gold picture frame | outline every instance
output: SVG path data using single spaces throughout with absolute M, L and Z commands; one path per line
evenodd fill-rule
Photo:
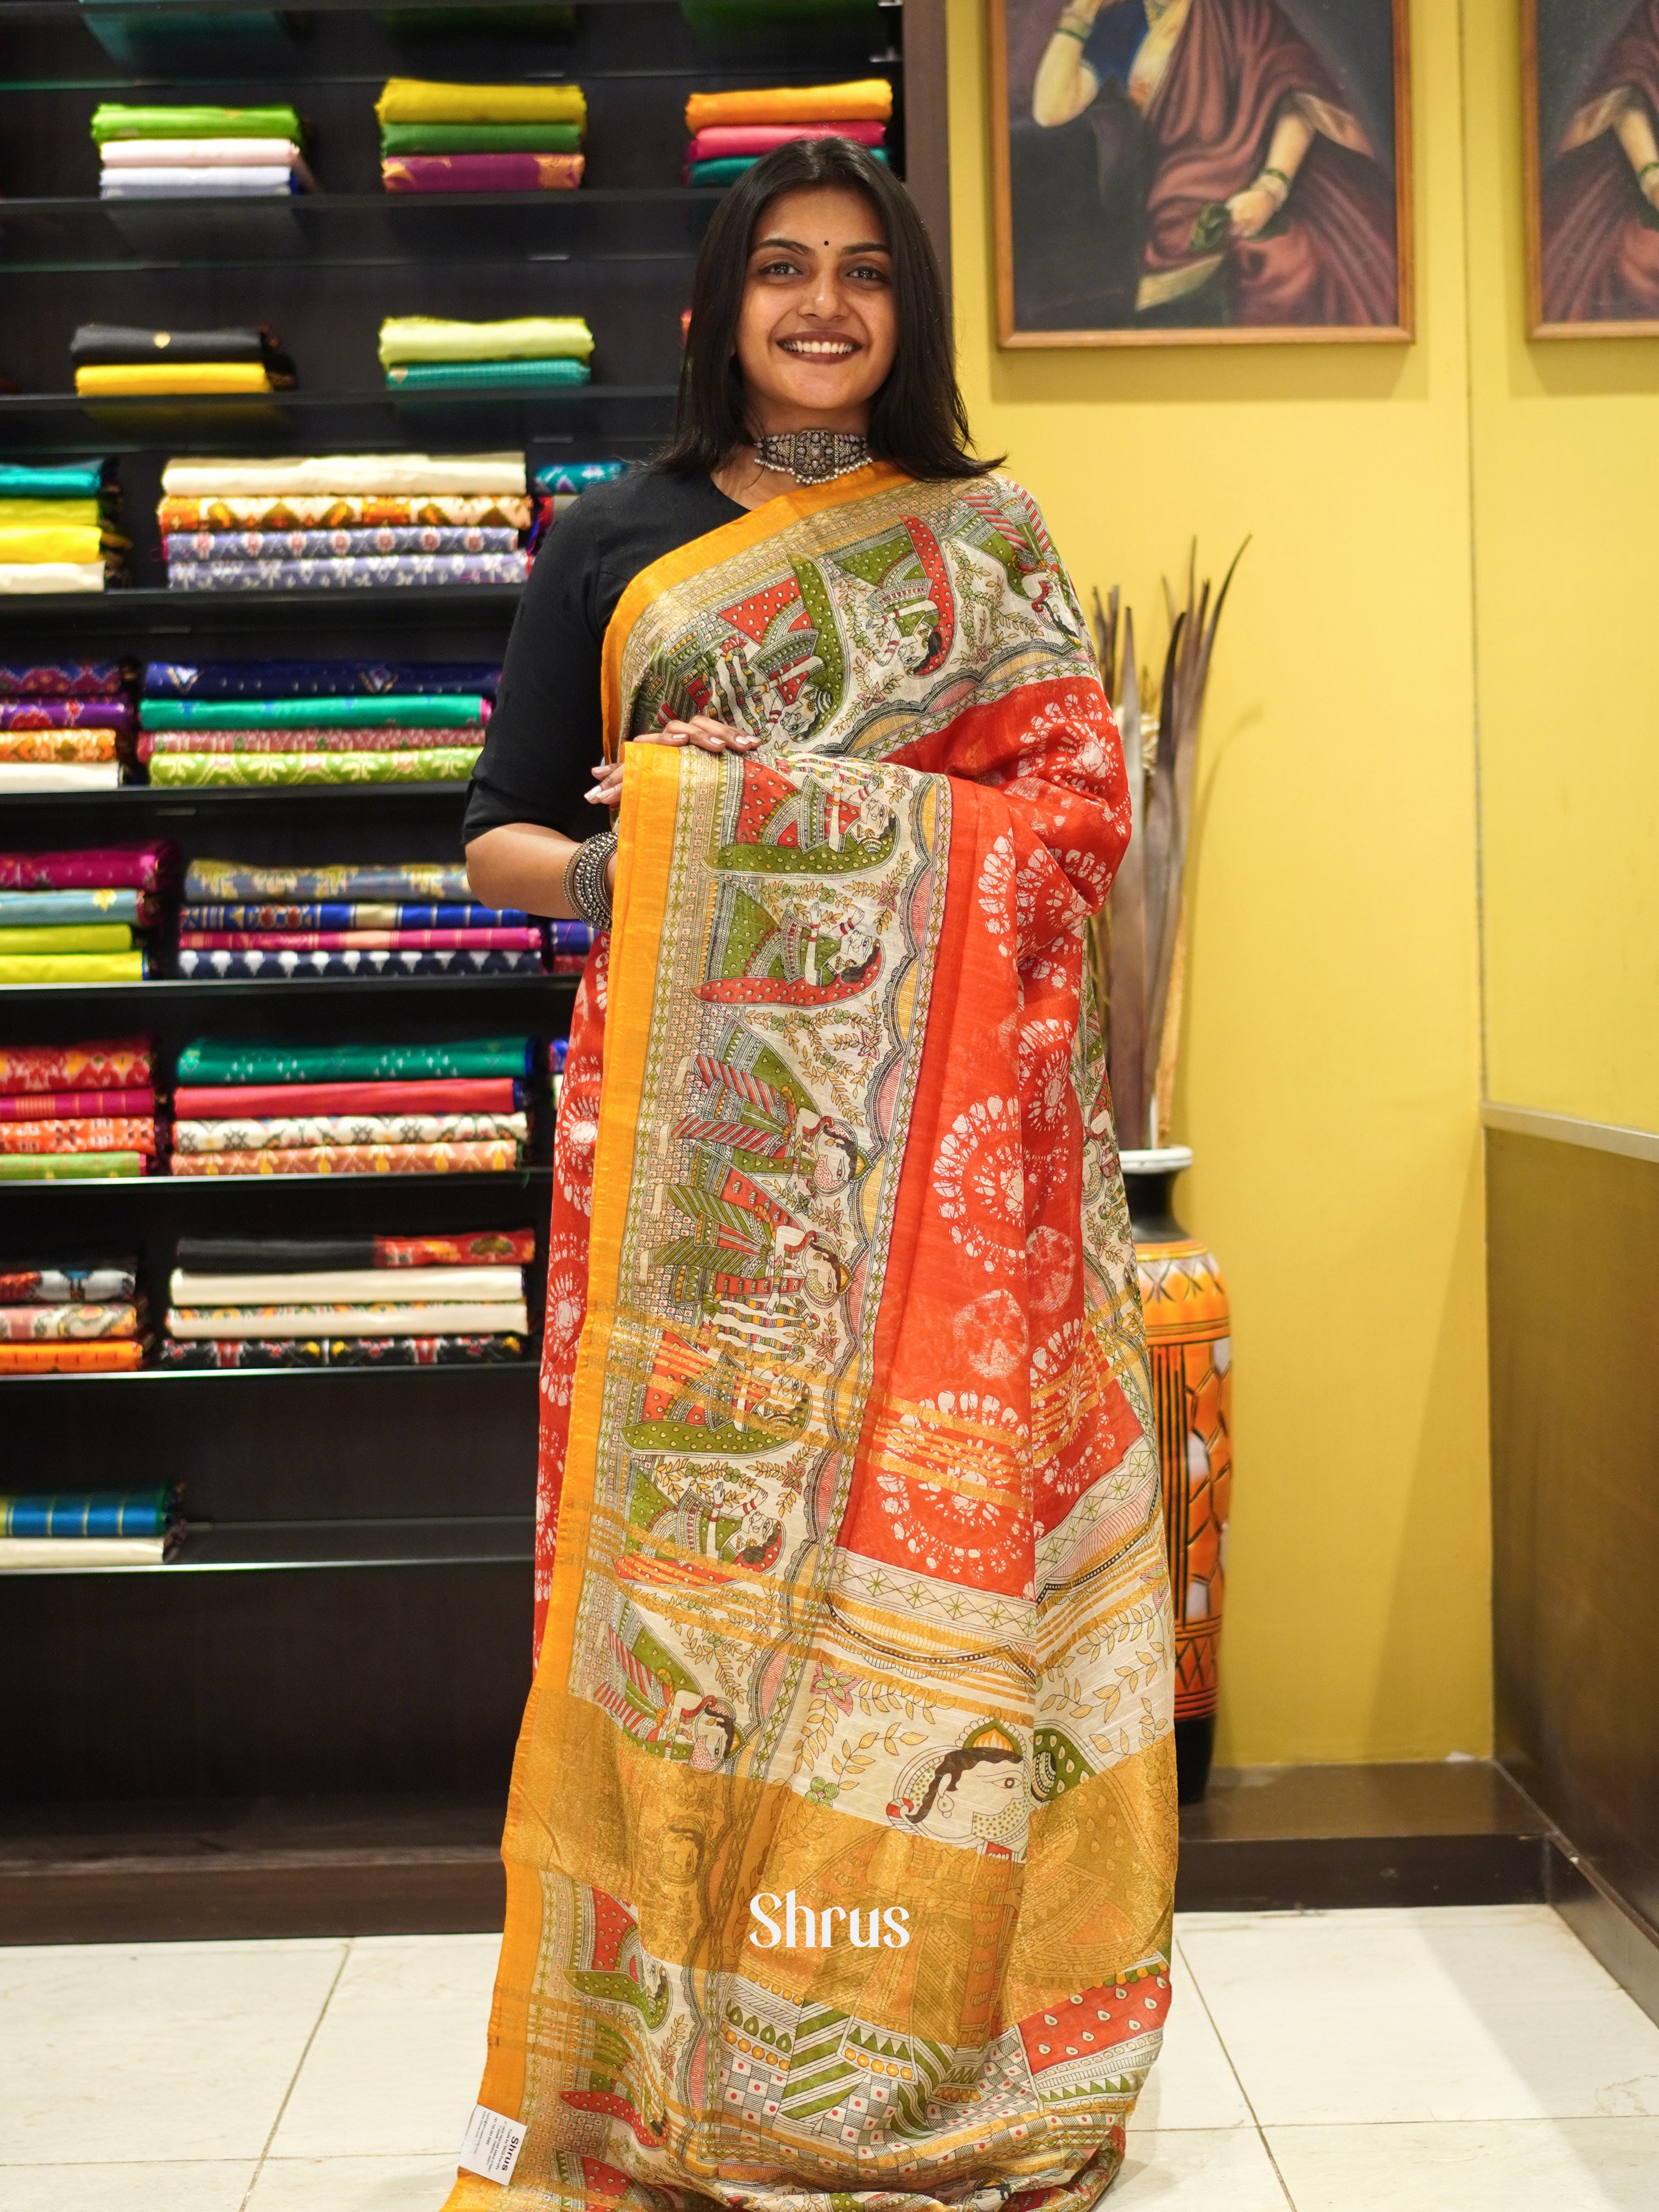
M 1156 0 L 989 1 L 992 161 L 999 343 L 1006 349 L 1327 343 L 1403 343 L 1416 334 L 1408 0 Z M 1206 88 L 1244 82 L 1250 101 L 1231 117 L 1232 142 L 1211 149 L 1194 131 Z M 1306 88 L 1286 95 L 1303 53 Z M 1275 200 L 1278 208 L 1247 234 L 1237 224 L 1259 218 Z M 1287 175 L 1267 160 L 1283 142 Z M 1279 302 L 1309 312 L 1269 319 Z M 1043 80 L 1052 47 L 1059 71 Z

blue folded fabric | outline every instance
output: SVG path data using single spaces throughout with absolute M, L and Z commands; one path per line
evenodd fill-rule
M 316 698 L 394 694 L 495 696 L 500 672 L 498 664 L 409 663 L 288 660 L 185 664 L 150 663 L 144 669 L 143 690 L 149 697 L 212 701 Z
M 88 1491 L 0 1497 L 0 1535 L 13 1537 L 95 1537 L 151 1536 L 165 1534 L 171 1518 L 172 1492 L 162 1486 L 136 1492 L 94 1492 Z
M 139 892 L 131 889 L 91 891 L 72 890 L 40 892 L 0 892 L 0 928 L 117 922 L 136 923 L 139 919 Z

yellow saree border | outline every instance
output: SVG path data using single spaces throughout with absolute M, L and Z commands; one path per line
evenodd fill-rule
M 799 522 L 837 506 L 878 495 L 911 480 L 904 471 L 889 462 L 871 462 L 862 469 L 824 484 L 778 495 L 736 520 L 696 538 L 642 569 L 625 589 L 608 624 L 603 645 L 601 681 L 605 757 L 612 761 L 619 757 L 622 715 L 621 666 L 627 640 L 643 611 L 659 596 L 701 571 L 762 544 Z

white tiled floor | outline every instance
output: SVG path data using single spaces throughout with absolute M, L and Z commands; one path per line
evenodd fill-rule
M 1178 1982 L 1165 2051 L 1139 2113 L 1111 2212 L 1659 2212 L 1659 2033 L 1546 1907 L 1188 1917 L 1178 1923 Z M 476 2094 L 496 1943 L 487 1936 L 0 1950 L 0 2212 L 439 2212 L 454 2172 L 454 2150 Z

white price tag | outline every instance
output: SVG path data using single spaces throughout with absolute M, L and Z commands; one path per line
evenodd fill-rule
M 527 2129 L 526 2124 L 479 2105 L 475 2107 L 463 2139 L 459 2160 L 461 2167 L 501 2185 L 510 2183 Z

